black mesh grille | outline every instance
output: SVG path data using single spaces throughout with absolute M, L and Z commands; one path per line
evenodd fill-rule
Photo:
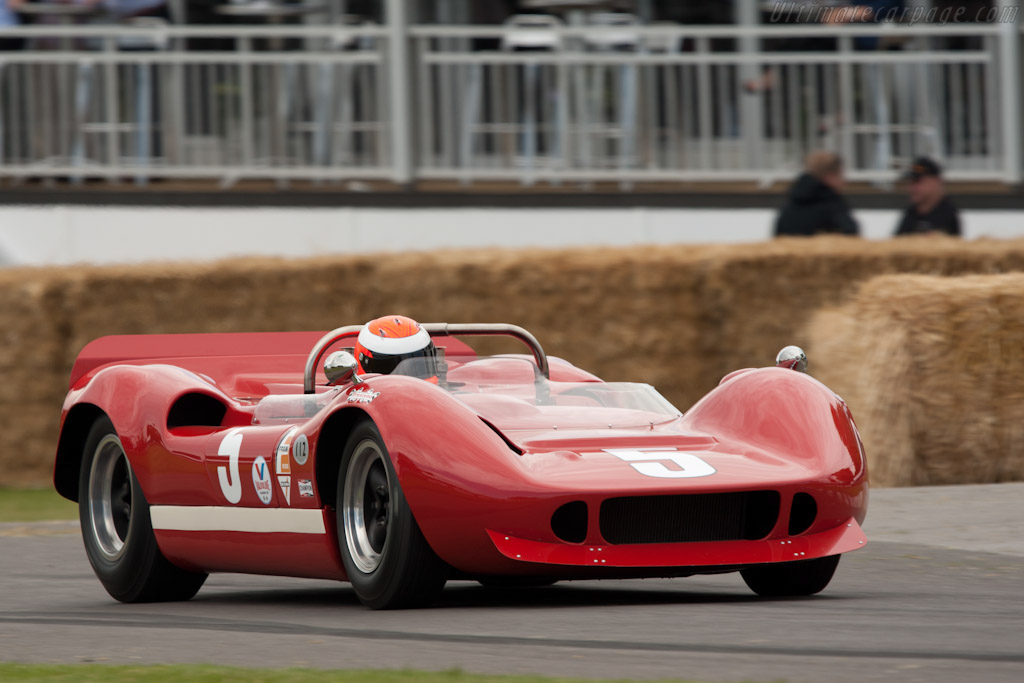
M 780 495 L 774 491 L 742 492 L 661 496 L 637 496 L 608 499 L 602 502 L 600 510 L 600 527 L 602 536 L 611 544 L 665 543 L 740 540 L 755 540 L 763 538 L 774 528 L 779 513 Z

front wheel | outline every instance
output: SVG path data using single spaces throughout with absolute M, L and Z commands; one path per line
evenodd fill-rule
M 765 597 L 788 597 L 812 595 L 822 591 L 831 581 L 840 559 L 839 555 L 814 559 L 762 565 L 741 570 L 741 576 L 750 589 L 758 595 Z
M 96 420 L 87 436 L 84 448 L 79 481 L 79 502 L 80 522 L 87 556 L 99 580 L 112 597 L 125 603 L 186 600 L 194 596 L 206 579 L 206 574 L 187 572 L 171 564 L 159 551 L 151 524 L 149 505 L 133 472 L 120 440 L 109 418 L 103 416 Z
M 360 600 L 369 607 L 376 609 L 391 609 L 424 605 L 436 599 L 447 580 L 447 567 L 432 550 L 420 530 L 406 501 L 386 448 L 376 426 L 368 421 L 357 426 L 348 439 L 342 458 L 337 489 L 337 525 L 341 555 L 348 578 Z

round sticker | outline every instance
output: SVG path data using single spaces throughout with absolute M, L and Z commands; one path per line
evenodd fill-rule
M 301 466 L 306 464 L 309 453 L 309 448 L 308 441 L 305 435 L 300 434 L 298 437 L 296 437 L 292 446 L 292 454 L 297 464 Z
M 252 477 L 255 490 L 262 503 L 266 505 L 270 504 L 272 496 L 272 491 L 271 478 L 268 465 L 263 456 L 258 456 L 253 463 L 252 472 Z

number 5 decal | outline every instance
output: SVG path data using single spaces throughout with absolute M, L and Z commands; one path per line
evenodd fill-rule
M 229 503 L 236 504 L 241 500 L 242 486 L 239 474 L 239 457 L 243 434 L 238 430 L 233 430 L 224 437 L 219 447 L 218 456 L 229 456 L 230 477 L 227 467 L 221 466 L 217 468 L 219 482 L 223 493 Z
M 604 451 L 629 463 L 635 470 L 647 476 L 662 478 L 693 478 L 707 476 L 716 472 L 713 466 L 692 453 L 680 452 L 672 448 L 649 448 L 644 450 L 636 449 L 604 449 Z M 663 461 L 669 461 L 679 468 L 670 469 Z

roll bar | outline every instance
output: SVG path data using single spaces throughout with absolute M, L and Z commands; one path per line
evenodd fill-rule
M 500 323 L 466 324 L 459 323 L 426 323 L 421 326 L 433 337 L 460 335 L 471 336 L 510 336 L 520 340 L 530 348 L 537 366 L 545 378 L 550 378 L 549 364 L 545 353 L 536 338 L 528 330 L 515 325 Z M 338 328 L 327 333 L 315 344 L 307 359 L 304 371 L 303 383 L 304 393 L 309 394 L 314 393 L 316 369 L 327 349 L 335 343 L 345 338 L 357 336 L 363 325 L 349 325 Z

